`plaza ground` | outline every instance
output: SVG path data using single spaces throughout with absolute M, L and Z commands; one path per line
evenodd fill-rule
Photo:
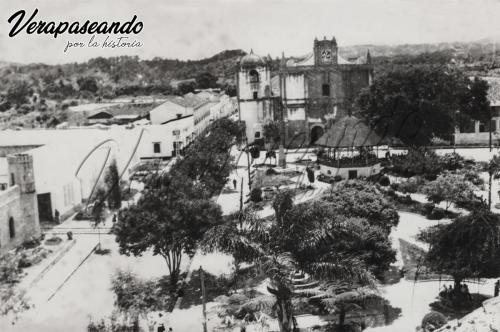
M 21 314 L 15 324 L 5 317 L 0 320 L 0 331 L 85 331 L 90 317 L 97 319 L 110 315 L 114 306 L 114 297 L 111 287 L 111 277 L 119 269 L 132 271 L 141 277 L 149 279 L 167 275 L 168 271 L 165 261 L 160 257 L 147 253 L 140 257 L 120 255 L 113 235 L 101 234 L 102 247 L 111 251 L 108 255 L 89 254 L 97 244 L 98 237 L 89 222 L 68 221 L 59 226 L 62 230 L 77 225 L 88 228 L 90 234 L 74 234 L 75 243 L 68 251 L 40 280 L 27 290 L 26 295 L 35 307 Z M 401 316 L 388 326 L 369 328 L 365 331 L 388 332 L 413 331 L 420 323 L 424 315 L 430 311 L 429 304 L 434 301 L 442 285 L 451 282 L 429 281 L 414 282 L 401 279 L 397 284 L 380 286 L 380 294 L 389 301 L 392 306 L 402 308 Z M 399 249 L 399 238 L 422 247 L 414 237 L 420 230 L 436 223 L 419 215 L 400 211 L 400 222 L 391 235 L 394 248 Z M 165 322 L 176 331 L 201 331 L 202 314 L 201 306 L 194 306 L 188 309 L 176 309 L 165 318 Z M 197 254 L 190 263 L 190 269 L 197 269 L 201 266 L 213 275 L 230 274 L 233 270 L 232 257 L 220 254 L 203 255 Z M 240 192 L 227 190 L 216 199 L 225 214 L 236 211 L 239 207 Z M 230 179 L 238 179 L 238 188 L 243 180 L 244 201 L 248 192 L 248 175 L 246 155 L 242 154 L 238 160 L 236 169 L 231 175 Z M 329 185 L 316 182 L 313 190 L 295 198 L 295 202 L 302 202 L 318 196 Z M 488 294 L 492 293 L 494 280 L 484 280 L 483 284 L 469 284 L 470 291 Z M 476 157 L 480 160 L 488 160 L 490 153 L 485 149 L 457 149 L 458 153 Z M 312 326 L 321 322 L 316 318 L 298 318 L 300 327 Z M 209 330 L 217 320 L 213 311 L 215 303 L 210 303 L 206 306 L 209 312 Z M 498 184 L 495 180 L 492 198 L 494 204 L 500 201 L 497 194 Z M 287 156 L 288 161 L 292 162 L 303 155 L 300 151 Z M 308 184 L 307 176 L 292 178 L 293 182 Z M 288 167 L 299 171 L 304 169 L 304 165 L 290 163 Z M 188 269 L 188 258 L 183 256 L 182 271 Z M 264 209 L 258 213 L 265 216 L 273 213 L 272 209 Z M 271 322 L 271 331 L 276 327 L 276 322 Z M 239 152 L 234 148 L 233 153 L 237 158 Z M 401 264 L 400 254 L 396 265 Z M 231 180 L 227 187 L 232 186 Z

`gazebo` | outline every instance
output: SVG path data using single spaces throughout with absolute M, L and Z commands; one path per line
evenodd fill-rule
M 317 161 L 321 174 L 331 177 L 337 176 L 343 179 L 350 179 L 360 177 L 366 177 L 380 173 L 382 169 L 380 161 L 377 155 L 373 150 L 383 143 L 382 138 L 362 120 L 350 115 L 339 119 L 319 138 L 315 144 L 321 148 L 317 156 Z

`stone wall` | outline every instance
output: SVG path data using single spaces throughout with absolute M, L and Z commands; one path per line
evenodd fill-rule
M 0 252 L 3 252 L 16 246 L 23 242 L 23 226 L 21 212 L 21 207 L 20 190 L 19 186 L 13 186 L 4 191 L 0 191 Z M 9 223 L 12 217 L 14 227 L 15 237 L 10 238 Z
M 483 145 L 481 146 L 489 145 L 489 132 L 479 132 L 475 133 L 455 133 L 455 144 L 458 145 Z M 500 143 L 500 134 L 496 133 L 492 133 L 492 145 L 497 147 Z

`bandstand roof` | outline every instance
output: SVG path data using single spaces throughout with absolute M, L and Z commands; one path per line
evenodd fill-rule
M 382 139 L 379 135 L 362 120 L 352 116 L 347 116 L 338 120 L 316 141 L 315 145 L 333 148 L 342 148 L 365 147 L 374 146 L 383 144 Z

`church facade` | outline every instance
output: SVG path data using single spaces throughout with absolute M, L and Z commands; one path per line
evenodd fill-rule
M 329 39 L 322 40 L 314 39 L 313 52 L 301 57 L 294 57 L 287 59 L 283 54 L 278 72 L 271 73 L 269 59 L 265 59 L 256 55 L 252 52 L 241 59 L 237 78 L 239 111 L 240 119 L 246 123 L 248 142 L 252 143 L 256 139 L 262 138 L 264 125 L 269 122 L 276 121 L 283 125 L 282 129 L 285 140 L 285 146 L 306 146 L 314 142 L 338 119 L 355 111 L 355 100 L 360 91 L 371 84 L 373 77 L 373 68 L 369 51 L 364 57 L 345 59 L 339 55 L 337 43 L 335 38 Z

